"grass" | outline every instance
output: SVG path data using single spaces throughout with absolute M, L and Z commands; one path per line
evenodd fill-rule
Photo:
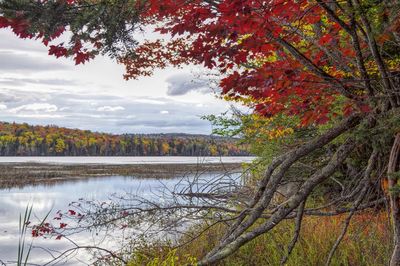
M 366 212 L 355 215 L 349 228 L 348 233 L 337 250 L 330 265 L 337 266 L 351 266 L 355 265 L 370 266 L 388 265 L 392 245 L 391 240 L 391 229 L 387 217 L 387 213 L 382 212 L 378 213 Z M 286 265 L 294 266 L 303 265 L 324 265 L 330 250 L 341 230 L 346 215 L 334 217 L 306 217 L 303 222 L 300 239 L 293 251 Z M 222 266 L 261 265 L 280 265 L 281 258 L 287 251 L 287 245 L 291 239 L 294 227 L 292 222 L 286 221 L 275 228 L 272 232 L 262 235 L 246 245 L 233 255 L 218 264 Z M 167 245 L 160 245 L 146 246 L 135 252 L 129 266 L 144 265 L 152 266 L 159 265 L 186 265 L 203 256 L 211 249 L 223 232 L 223 228 L 219 225 L 203 235 L 197 240 L 177 250 L 173 250 Z
M 26 243 L 26 239 L 28 232 L 28 226 L 32 212 L 32 206 L 27 206 L 26 208 L 23 217 L 20 213 L 19 220 L 19 239 L 18 246 L 17 261 L 17 265 L 19 266 L 23 265 L 27 265 L 29 257 L 32 247 L 32 240 L 28 246 Z
M 218 164 L 156 164 L 148 165 L 144 164 L 128 165 L 116 165 L 92 164 L 72 165 L 50 164 L 24 163 L 2 163 L 0 166 L 0 188 L 18 187 L 22 187 L 26 185 L 31 185 L 47 183 L 51 183 L 81 178 L 105 176 L 115 175 L 126 176 L 132 176 L 140 178 L 157 178 L 161 179 L 170 178 L 190 173 L 203 172 L 216 172 L 237 170 L 241 168 L 241 164 L 236 163 Z

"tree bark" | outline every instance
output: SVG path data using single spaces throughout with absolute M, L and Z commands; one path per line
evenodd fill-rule
M 389 195 L 391 211 L 391 216 L 393 225 L 393 229 L 394 247 L 392 255 L 390 262 L 390 266 L 400 266 L 400 207 L 399 194 L 396 189 L 397 183 L 397 178 L 391 175 L 398 170 L 400 161 L 400 133 L 398 133 L 395 138 L 390 155 L 389 159 L 388 170 L 388 177 Z

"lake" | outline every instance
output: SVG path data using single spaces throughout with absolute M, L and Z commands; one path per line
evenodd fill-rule
M 36 224 L 51 210 L 50 218 L 59 210 L 67 211 L 70 203 L 82 198 L 88 200 L 109 201 L 113 194 L 135 193 L 142 197 L 154 199 L 157 189 L 163 187 L 172 187 L 181 180 L 181 176 L 169 179 L 144 179 L 133 177 L 111 176 L 66 180 L 49 184 L 39 184 L 0 190 L 0 260 L 8 265 L 14 265 L 16 260 L 19 234 L 18 228 L 19 222 L 19 215 L 24 212 L 27 206 L 32 205 L 34 215 L 31 221 Z M 209 158 L 179 157 L 81 157 L 0 157 L 0 162 L 31 162 L 65 164 L 86 164 L 90 163 L 97 164 L 149 164 L 150 168 L 152 163 L 200 163 L 205 161 L 209 163 L 226 162 L 236 162 L 251 161 L 251 157 L 215 157 Z M 62 238 L 61 240 L 35 238 L 33 242 L 34 249 L 31 254 L 29 262 L 42 265 L 51 260 L 51 256 L 41 248 L 54 250 L 54 255 L 71 247 L 71 243 L 66 239 Z M 84 233 L 71 236 L 72 240 L 80 245 L 98 245 L 106 248 L 115 245 L 115 242 L 122 240 L 102 239 L 103 235 L 96 236 L 91 233 Z M 89 252 L 81 250 L 66 262 L 58 262 L 58 264 L 69 265 L 86 265 L 94 258 Z M 202 173 L 202 179 L 214 179 L 219 173 Z M 230 173 L 235 178 L 239 178 L 240 173 Z M 156 200 L 163 201 L 161 197 Z M 28 244 L 31 238 L 29 234 Z M 190 175 L 185 177 L 191 179 Z

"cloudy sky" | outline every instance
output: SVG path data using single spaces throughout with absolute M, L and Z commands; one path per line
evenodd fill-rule
M 26 122 L 30 124 L 46 125 L 50 124 L 54 125 L 114 133 L 164 133 L 173 132 L 196 133 L 210 133 L 211 129 L 209 122 L 200 119 L 201 115 L 214 114 L 219 114 L 229 109 L 229 104 L 219 99 L 213 94 L 207 79 L 198 77 L 204 73 L 203 69 L 196 67 L 189 67 L 182 69 L 174 69 L 158 70 L 153 77 L 148 77 L 130 81 L 123 81 L 124 67 L 105 57 L 99 57 L 85 65 L 75 66 L 73 62 L 68 59 L 57 59 L 47 55 L 47 49 L 41 43 L 30 40 L 20 40 L 7 30 L 0 30 L 0 120 L 10 122 Z

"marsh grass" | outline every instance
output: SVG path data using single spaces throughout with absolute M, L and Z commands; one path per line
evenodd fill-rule
M 153 178 L 164 179 L 173 178 L 179 175 L 183 175 L 191 173 L 212 172 L 228 172 L 236 170 L 240 171 L 241 167 L 241 163 L 207 164 L 154 164 L 148 165 L 144 164 L 128 165 L 114 165 L 96 164 L 72 165 L 50 164 L 26 163 L 0 163 L 0 188 L 21 187 L 28 185 L 42 184 L 60 182 L 69 180 L 107 176 L 117 175 L 122 176 L 130 176 L 140 178 Z
M 365 212 L 354 216 L 346 236 L 341 243 L 330 265 L 337 266 L 374 266 L 387 265 L 391 252 L 391 230 L 385 211 L 375 214 L 371 212 Z M 294 266 L 305 265 L 324 265 L 330 250 L 342 228 L 345 215 L 333 217 L 306 217 L 303 222 L 300 239 L 289 258 L 286 265 Z M 291 239 L 294 228 L 292 221 L 285 221 L 268 234 L 262 235 L 244 246 L 237 252 L 218 264 L 226 266 L 269 265 L 280 265 L 281 260 L 287 251 L 287 245 Z M 146 245 L 134 252 L 129 266 L 140 265 L 152 266 L 159 265 L 181 265 L 194 264 L 195 259 L 204 256 L 214 245 L 224 230 L 223 226 L 216 226 L 195 241 L 174 251 L 169 245 Z
M 19 266 L 23 265 L 27 265 L 31 250 L 32 250 L 32 246 L 33 242 L 31 241 L 28 245 L 27 242 L 26 244 L 27 240 L 28 227 L 32 213 L 32 206 L 27 206 L 25 210 L 24 215 L 20 214 L 19 219 L 19 238 L 17 254 L 17 265 Z

